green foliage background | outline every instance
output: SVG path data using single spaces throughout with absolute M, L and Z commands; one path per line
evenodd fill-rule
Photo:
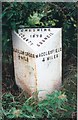
M 18 108 L 21 110 L 22 109 L 24 110 L 25 109 L 25 114 L 21 115 L 23 111 L 19 111 L 21 116 L 26 118 L 26 111 L 32 116 L 31 114 L 33 110 L 34 109 L 35 116 L 36 120 L 37 120 L 38 116 L 37 116 L 37 111 L 39 111 L 40 112 L 38 115 L 42 115 L 44 120 L 45 117 L 47 120 L 48 116 L 53 120 L 58 120 L 59 116 L 60 118 L 60 112 L 63 116 L 61 117 L 72 117 L 73 112 L 76 112 L 76 91 L 77 73 L 76 66 L 77 60 L 76 62 L 77 54 L 77 3 L 65 2 L 34 2 L 36 3 L 28 2 L 6 2 L 2 3 L 2 46 L 3 62 L 2 60 L 3 66 L 3 72 L 2 70 L 3 76 L 3 107 L 6 111 L 7 106 L 5 109 L 5 102 L 7 105 L 9 98 L 8 100 L 8 96 L 10 97 L 14 97 L 14 99 L 16 99 L 19 93 L 19 90 L 15 83 L 13 63 L 12 50 L 12 30 L 16 30 L 17 31 L 20 26 L 31 27 L 53 27 L 55 28 L 62 27 L 63 35 L 63 83 L 62 92 L 66 92 L 67 97 L 68 101 L 67 104 L 68 102 L 67 108 L 65 108 L 66 104 L 62 107 L 70 112 L 67 113 L 64 109 L 62 113 L 59 108 L 53 108 L 53 110 L 55 109 L 56 112 L 53 112 L 52 109 L 50 111 L 49 101 L 54 98 L 52 95 L 50 98 L 50 100 L 48 100 L 49 98 L 46 100 L 40 105 L 40 104 L 36 106 L 34 105 L 38 109 L 36 112 L 36 109 L 31 106 L 30 106 L 26 104 L 27 108 L 22 108 L 22 104 L 21 101 L 17 100 L 16 100 L 15 104 L 10 102 L 12 104 L 8 104 L 12 107 L 7 109 L 12 109 L 7 113 L 3 112 L 5 117 L 4 118 L 6 117 L 6 120 L 10 118 L 8 117 L 7 119 L 8 113 L 10 116 L 11 114 L 10 119 L 15 118 L 12 113 L 12 112 Z M 8 91 L 12 93 L 9 95 Z M 24 95 L 24 102 L 26 100 Z M 60 103 L 57 99 L 57 103 L 59 103 L 60 105 Z M 56 102 L 54 106 L 58 106 L 56 104 Z M 56 92 L 55 94 L 57 96 L 58 96 Z M 61 100 L 61 104 L 62 106 L 62 102 Z M 19 103 L 19 107 L 15 107 L 18 106 Z M 6 96 L 7 100 L 5 99 Z M 21 118 L 20 116 L 17 117 Z M 50 103 L 50 104 L 54 104 L 52 103 Z M 40 114 L 42 113 L 43 111 L 43 114 Z M 55 117 L 56 115 L 57 117 L 57 118 Z M 69 104 L 70 102 L 70 106 Z M 51 113 L 52 111 L 52 115 Z

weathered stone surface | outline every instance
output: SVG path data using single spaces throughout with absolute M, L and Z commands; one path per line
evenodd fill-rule
M 57 89 L 60 87 L 62 78 L 62 32 L 61 28 L 33 28 L 29 29 L 22 28 L 24 29 L 19 29 L 17 34 L 14 30 L 12 35 L 13 39 L 13 50 L 14 60 L 15 76 L 17 85 L 27 92 L 30 95 L 32 95 L 32 93 L 38 91 L 38 98 L 40 99 L 44 99 L 46 95 L 46 94 L 50 93 L 49 94 L 56 89 Z

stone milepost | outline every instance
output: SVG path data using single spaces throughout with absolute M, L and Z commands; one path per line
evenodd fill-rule
M 25 91 L 31 96 L 33 93 L 38 91 L 38 95 L 34 97 L 36 97 L 40 100 L 44 99 L 46 96 L 46 94 L 48 94 L 52 93 L 55 89 L 59 89 L 60 85 L 61 87 L 62 75 L 62 29 L 60 28 L 24 28 L 22 29 L 18 29 L 18 33 L 17 34 L 14 30 L 12 34 L 13 46 L 13 50 L 14 64 L 14 68 L 15 74 L 16 84 Z

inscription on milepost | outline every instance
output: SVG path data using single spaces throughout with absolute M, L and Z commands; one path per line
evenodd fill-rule
M 25 28 L 21 29 L 18 29 L 18 33 L 17 34 L 14 30 L 12 35 L 13 43 L 13 48 L 14 66 L 15 74 L 16 84 L 30 95 L 34 94 L 32 93 L 38 91 L 38 96 L 39 100 L 44 99 L 46 96 L 46 94 L 49 94 L 53 92 L 54 90 L 59 88 L 61 84 L 62 74 L 62 39 L 61 35 L 62 33 L 62 29 L 60 28 Z

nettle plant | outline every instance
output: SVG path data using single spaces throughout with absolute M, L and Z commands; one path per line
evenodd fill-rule
M 44 118 L 48 119 L 46 118 L 52 118 L 50 119 L 57 120 L 59 118 L 70 118 L 72 111 L 74 111 L 74 108 L 70 106 L 69 106 L 68 102 L 67 97 L 64 92 L 63 94 L 62 91 L 55 91 L 51 94 L 49 96 L 48 94 L 46 99 L 38 102 L 37 99 L 36 101 L 32 95 L 30 98 L 25 98 L 27 97 L 23 95 L 23 97 L 20 96 L 20 97 L 13 96 L 11 93 L 5 93 L 2 97 L 3 101 L 2 102 L 2 113 L 3 119 L 1 120 L 6 119 L 23 119 L 21 118 L 30 119 L 36 119 L 36 120 L 40 118 L 44 119 Z M 70 109 L 70 113 L 69 111 Z

